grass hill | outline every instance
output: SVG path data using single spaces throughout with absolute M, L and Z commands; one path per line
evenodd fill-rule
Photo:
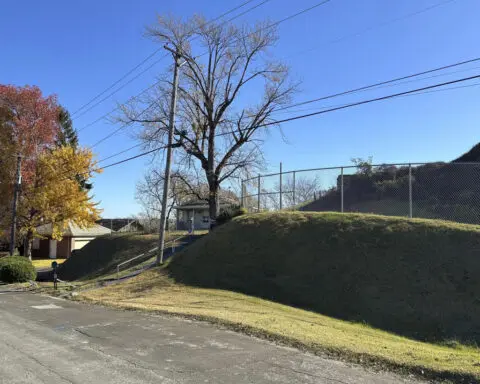
M 120 263 L 144 252 L 156 246 L 158 241 L 158 236 L 154 235 L 126 234 L 115 234 L 96 238 L 90 242 L 81 249 L 77 251 L 60 266 L 58 271 L 60 279 L 69 281 L 90 278 L 115 272 L 116 266 Z
M 203 288 L 214 288 L 234 291 L 305 309 L 336 318 L 357 322 L 365 322 L 371 326 L 423 341 L 476 343 L 480 342 L 480 227 L 432 220 L 406 219 L 373 215 L 299 212 L 285 212 L 273 214 L 266 213 L 240 217 L 220 227 L 179 254 L 168 264 L 168 273 L 178 282 Z

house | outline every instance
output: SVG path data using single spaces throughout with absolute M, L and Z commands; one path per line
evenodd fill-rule
M 72 223 L 68 223 L 63 233 L 63 237 L 61 241 L 59 241 L 52 239 L 52 224 L 48 224 L 37 227 L 38 234 L 45 238 L 38 238 L 34 239 L 32 247 L 32 256 L 36 258 L 67 258 L 71 256 L 72 251 L 80 249 L 97 237 L 109 234 L 111 234 L 111 230 L 100 225 L 96 224 L 88 228 L 82 228 Z
M 140 221 L 136 219 L 122 218 L 111 219 L 105 218 L 106 219 L 101 219 L 97 221 L 97 225 L 98 224 L 110 229 L 114 232 L 144 232 L 144 225 Z
M 176 228 L 179 230 L 202 230 L 210 228 L 210 223 L 209 206 L 207 201 L 198 199 L 196 200 L 192 200 L 174 207 L 176 210 Z M 220 211 L 226 210 L 239 203 L 230 199 L 220 199 Z

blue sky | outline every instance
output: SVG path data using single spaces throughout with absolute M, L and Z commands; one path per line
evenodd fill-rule
M 303 82 L 295 101 L 306 100 L 480 56 L 478 52 L 480 1 L 476 0 L 331 0 L 328 4 L 279 25 L 280 41 L 273 51 L 275 56 L 286 61 L 291 67 L 294 78 Z M 240 4 L 243 0 L 215 1 L 100 1 L 86 0 L 74 2 L 56 0 L 32 1 L 6 2 L 0 14 L 0 34 L 3 38 L 0 83 L 20 85 L 38 85 L 45 94 L 57 94 L 61 104 L 73 112 L 111 84 L 156 49 L 158 45 L 143 36 L 144 26 L 154 23 L 156 14 L 169 14 L 186 17 L 199 12 L 211 19 Z M 278 131 L 271 129 L 263 146 L 269 167 L 266 171 L 277 171 L 279 162 L 283 162 L 284 170 L 349 164 L 351 158 L 373 156 L 374 162 L 421 162 L 453 159 L 480 141 L 479 128 L 480 110 L 479 106 L 480 86 L 399 98 L 283 124 L 284 140 Z M 148 166 L 150 160 L 142 158 L 107 170 L 95 179 L 95 198 L 101 202 L 105 217 L 133 215 L 140 210 L 134 199 L 135 184 Z M 166 58 L 107 100 L 73 122 L 80 129 L 152 83 L 157 75 L 164 73 L 170 60 Z M 464 72 L 331 100 L 297 109 L 301 110 L 339 104 L 382 95 L 480 73 L 480 62 L 461 68 Z M 315 4 L 317 0 L 272 0 L 235 21 L 249 23 L 265 19 L 276 21 Z M 135 144 L 132 134 L 127 130 L 95 147 L 99 160 Z M 118 127 L 107 121 L 102 121 L 80 132 L 82 145 L 90 145 Z M 442 4 L 425 12 L 415 13 L 437 4 Z M 141 68 L 146 67 L 162 55 L 158 55 Z M 132 151 L 111 161 L 137 153 Z

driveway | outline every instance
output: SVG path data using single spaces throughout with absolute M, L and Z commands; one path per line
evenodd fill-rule
M 359 367 L 312 355 L 225 330 L 206 323 L 87 305 L 29 293 L 0 293 L 0 383 L 86 383 L 90 384 L 121 383 L 256 383 L 336 383 L 410 383 L 414 382 L 389 373 L 374 373 Z

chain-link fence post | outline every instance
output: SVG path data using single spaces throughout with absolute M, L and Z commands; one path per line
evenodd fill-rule
M 293 192 L 292 190 L 293 194 L 293 205 L 296 206 L 296 195 L 295 191 L 296 187 L 296 173 L 294 170 L 293 175 Z
M 241 180 L 241 207 L 244 208 L 245 208 L 244 199 L 245 194 L 244 193 L 244 180 Z
M 409 218 L 412 218 L 413 216 L 413 211 L 412 186 L 412 167 L 410 163 L 409 165 Z
M 345 168 L 341 167 L 341 171 L 340 186 L 341 205 L 341 213 L 345 212 L 344 211 L 344 169 Z
M 279 203 L 280 209 L 281 211 L 283 206 L 282 193 L 282 162 L 280 162 L 280 166 L 279 181 L 279 190 L 280 194 Z
M 258 177 L 257 196 L 257 212 L 260 212 L 261 205 L 260 201 L 261 195 L 261 177 L 259 173 Z

